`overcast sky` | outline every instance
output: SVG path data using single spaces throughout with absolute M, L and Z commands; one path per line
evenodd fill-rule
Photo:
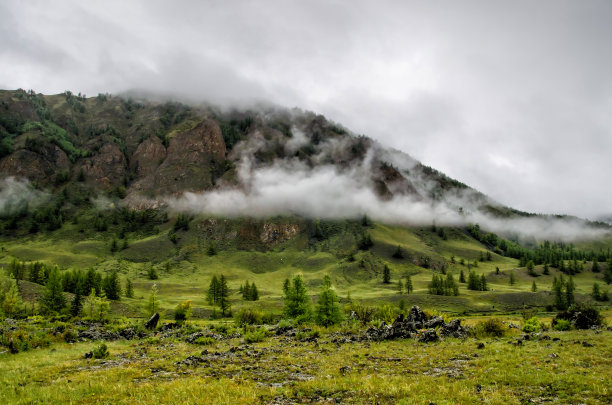
M 321 113 L 351 129 L 393 146 L 510 206 L 537 213 L 567 213 L 591 218 L 612 213 L 612 36 L 612 0 L 492 1 L 262 1 L 8 1 L 0 4 L 0 88 L 31 88 L 46 94 L 69 90 L 91 94 L 139 89 L 180 94 L 198 100 L 225 103 L 262 100 L 289 107 L 295 106 Z

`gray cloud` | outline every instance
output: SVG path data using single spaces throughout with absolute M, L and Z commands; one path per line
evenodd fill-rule
M 54 93 L 69 89 L 91 94 L 139 88 L 187 98 L 227 104 L 262 99 L 290 107 L 297 106 L 319 112 L 359 133 L 366 134 L 399 149 L 511 206 L 528 211 L 573 214 L 591 218 L 611 212 L 612 189 L 605 186 L 607 173 L 612 172 L 612 50 L 612 4 L 608 1 L 483 1 L 405 2 L 244 1 L 239 3 L 182 1 L 100 2 L 4 2 L 0 7 L 0 64 L 4 85 Z

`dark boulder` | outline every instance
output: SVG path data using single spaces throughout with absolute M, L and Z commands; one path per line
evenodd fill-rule
M 436 316 L 425 322 L 425 328 L 434 328 L 439 327 L 444 325 L 444 321 L 442 317 L 438 316 Z
M 156 313 L 146 322 L 145 326 L 146 328 L 152 330 L 156 328 L 159 320 L 160 319 L 160 315 L 157 313 Z
M 426 343 L 435 342 L 439 340 L 439 337 L 434 329 L 427 329 L 421 333 L 417 336 L 417 340 L 420 342 Z
M 463 327 L 462 327 L 459 319 L 455 319 L 445 324 L 440 328 L 440 335 L 444 337 L 448 337 L 463 338 L 467 336 L 467 330 Z

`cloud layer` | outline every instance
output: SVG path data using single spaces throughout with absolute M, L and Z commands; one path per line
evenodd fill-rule
M 605 186 L 605 174 L 612 172 L 612 71 L 612 3 L 606 0 L 579 1 L 557 0 L 504 2 L 485 0 L 428 2 L 406 1 L 367 2 L 287 1 L 202 2 L 116 1 L 82 3 L 75 0 L 52 2 L 3 2 L 0 6 L 0 65 L 2 86 L 32 88 L 42 92 L 80 91 L 90 94 L 142 89 L 189 98 L 228 104 L 262 99 L 290 107 L 295 106 L 320 112 L 354 130 L 401 150 L 511 206 L 527 211 L 573 214 L 592 218 L 611 212 L 612 188 Z

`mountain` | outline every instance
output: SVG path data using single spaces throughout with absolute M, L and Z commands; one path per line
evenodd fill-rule
M 576 277 L 577 292 L 585 297 L 603 274 L 589 271 L 595 261 L 610 261 L 610 226 L 570 217 L 535 215 L 508 208 L 464 184 L 422 164 L 403 152 L 392 150 L 313 113 L 264 105 L 236 109 L 147 100 L 103 94 L 89 98 L 69 93 L 48 96 L 20 90 L 0 92 L 0 265 L 8 269 L 36 268 L 34 261 L 77 271 L 89 268 L 107 274 L 116 269 L 122 278 L 132 280 L 136 298 L 125 300 L 126 306 L 116 309 L 119 313 L 136 312 L 152 284 L 153 274 L 159 274 L 160 295 L 167 310 L 188 298 L 205 309 L 199 316 L 208 314 L 202 290 L 213 274 L 225 274 L 235 295 L 244 279 L 257 283 L 264 306 L 279 309 L 283 280 L 300 271 L 310 288 L 318 288 L 324 276 L 329 274 L 339 291 L 376 303 L 404 300 L 394 287 L 380 281 L 386 271 L 394 282 L 410 276 L 415 288 L 410 303 L 458 312 L 551 304 L 549 293 L 531 293 L 533 280 L 549 285 L 561 272 Z M 461 296 L 440 296 L 428 294 L 432 276 L 441 271 L 455 273 L 475 271 L 489 283 L 490 291 L 472 291 L 461 286 Z M 38 272 L 30 272 L 29 280 L 39 284 Z M 526 269 L 529 261 L 535 262 L 535 270 Z M 507 283 L 513 274 L 516 284 Z
M 0 177 L 27 180 L 35 189 L 56 194 L 61 191 L 73 208 L 102 196 L 119 199 L 118 204 L 135 209 L 156 208 L 231 216 L 267 217 L 281 214 L 326 218 L 354 218 L 365 214 L 383 222 L 409 225 L 478 223 L 496 232 L 550 238 L 583 237 L 605 228 L 604 224 L 590 224 L 576 218 L 537 216 L 505 207 L 466 185 L 422 164 L 404 153 L 386 148 L 369 138 L 355 135 L 345 128 L 314 113 L 263 105 L 239 109 L 146 100 L 103 94 L 90 98 L 68 92 L 56 95 L 44 95 L 29 91 L 0 91 Z M 0 200 L 6 211 L 20 205 L 13 195 L 8 201 Z M 5 183 L 3 195 L 10 195 L 10 188 Z

